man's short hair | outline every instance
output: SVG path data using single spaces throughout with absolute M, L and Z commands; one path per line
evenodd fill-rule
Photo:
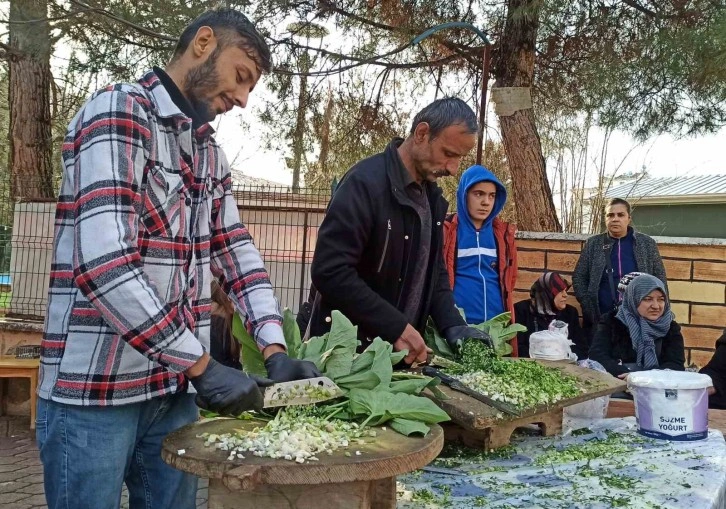
M 453 97 L 447 97 L 437 100 L 429 104 L 416 114 L 413 121 L 410 134 L 413 135 L 417 126 L 423 122 L 429 124 L 430 134 L 430 140 L 436 137 L 446 128 L 453 125 L 460 125 L 464 126 L 469 134 L 473 134 L 478 132 L 478 125 L 476 115 L 472 109 L 461 99 Z
M 610 207 L 616 205 L 624 205 L 627 211 L 628 215 L 631 215 L 631 206 L 627 200 L 620 198 L 612 198 L 606 203 L 605 210 L 606 210 Z
M 271 54 L 268 45 L 249 19 L 241 12 L 235 9 L 223 8 L 204 12 L 191 22 L 184 30 L 180 36 L 172 56 L 172 61 L 180 57 L 187 49 L 194 39 L 199 29 L 205 26 L 211 27 L 221 48 L 234 44 L 247 53 L 256 64 L 262 73 L 268 73 L 272 70 Z

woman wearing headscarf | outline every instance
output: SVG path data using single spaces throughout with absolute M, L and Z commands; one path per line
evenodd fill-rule
M 622 379 L 626 379 L 630 372 L 657 369 L 668 369 L 684 371 L 685 358 L 683 338 L 680 327 L 675 321 L 663 282 L 654 276 L 647 274 L 638 274 L 627 281 L 619 308 L 603 315 L 594 334 L 589 354 L 590 359 L 600 362 L 610 374 Z
M 531 334 L 538 331 L 547 330 L 550 324 L 554 320 L 562 321 L 568 325 L 568 337 L 575 343 L 571 350 L 581 359 L 587 357 L 588 351 L 588 346 L 581 328 L 577 309 L 566 303 L 571 284 L 556 272 L 544 272 L 532 285 L 530 291 L 530 299 L 517 302 L 514 306 L 516 322 L 527 327 L 527 331 L 517 333 L 518 351 L 520 357 L 529 357 L 529 342 Z

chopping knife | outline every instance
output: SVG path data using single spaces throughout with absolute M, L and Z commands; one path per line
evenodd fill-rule
M 344 395 L 341 389 L 328 377 L 317 377 L 309 379 L 278 383 L 266 388 L 264 394 L 264 408 L 295 406 L 312 404 L 337 398 Z
M 510 415 L 519 416 L 520 412 L 512 405 L 502 402 L 497 401 L 483 394 L 468 387 L 456 379 L 444 373 L 437 369 L 430 366 L 424 366 L 422 370 L 423 375 L 439 378 L 443 383 L 452 389 L 461 392 L 505 413 Z
M 459 476 L 464 475 L 468 475 L 467 472 L 459 470 L 447 468 L 430 466 L 425 466 L 421 468 L 422 471 L 432 473 L 450 475 Z

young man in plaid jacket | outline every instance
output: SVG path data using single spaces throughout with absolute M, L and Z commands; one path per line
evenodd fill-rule
M 204 13 L 183 31 L 167 70 L 155 68 L 133 84 L 117 84 L 95 93 L 71 122 L 63 146 L 64 177 L 57 208 L 54 251 L 40 373 L 37 436 L 43 466 L 48 507 L 107 508 L 119 507 L 122 483 L 128 486 L 131 507 L 194 508 L 197 479 L 167 466 L 160 458 L 161 442 L 167 433 L 198 419 L 196 403 L 215 412 L 234 415 L 263 405 L 259 386 L 320 375 L 312 363 L 291 359 L 286 355 L 280 315 L 267 272 L 246 228 L 240 223 L 236 202 L 232 195 L 230 167 L 212 135 L 211 120 L 236 106 L 243 107 L 262 73 L 271 69 L 269 48 L 248 19 L 237 11 L 226 9 Z M 244 317 L 265 358 L 269 379 L 254 379 L 210 359 L 210 284 L 213 276 L 221 276 L 224 289 Z

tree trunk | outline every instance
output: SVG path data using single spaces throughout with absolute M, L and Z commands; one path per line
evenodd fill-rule
M 304 146 L 304 133 L 307 104 L 307 76 L 301 74 L 300 79 L 300 94 L 298 100 L 296 123 L 293 142 L 293 178 L 292 182 L 293 192 L 299 192 L 300 186 L 300 180 L 302 157 Z
M 28 23 L 12 23 L 17 21 L 44 20 L 47 16 L 47 0 L 11 0 L 10 7 L 9 42 L 13 51 L 9 54 L 9 101 L 10 117 L 9 140 L 9 166 L 11 177 L 11 199 L 24 201 L 55 198 L 52 159 L 53 155 L 50 108 L 50 97 L 52 77 L 50 67 L 51 39 L 48 21 L 36 21 Z
M 327 167 L 330 144 L 330 128 L 333 112 L 334 102 L 331 88 L 329 86 L 327 100 L 323 115 L 323 120 L 321 128 L 320 141 L 319 170 L 323 178 L 327 179 L 328 171 Z
M 499 115 L 502 136 L 507 155 L 517 213 L 519 229 L 529 231 L 561 231 L 561 226 L 556 213 L 551 190 L 547 178 L 545 162 L 532 108 L 530 106 L 505 116 Z M 507 19 L 502 36 L 499 49 L 495 58 L 494 74 L 496 79 L 496 87 L 531 87 L 533 82 L 536 38 L 542 4 L 542 0 L 508 0 Z

